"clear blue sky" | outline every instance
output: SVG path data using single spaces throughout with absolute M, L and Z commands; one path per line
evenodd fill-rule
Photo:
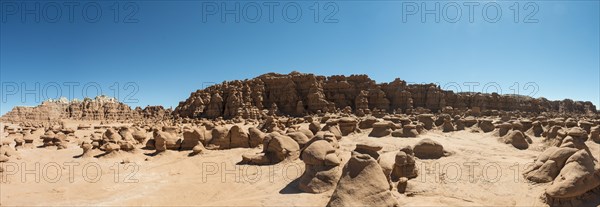
M 289 1 L 279 3 L 274 9 L 273 23 L 269 19 L 269 8 L 260 1 L 261 15 L 257 23 L 250 22 L 256 15 L 256 5 L 245 1 L 238 1 L 244 14 L 236 24 L 234 15 L 226 14 L 224 23 L 221 19 L 222 4 L 208 1 L 137 1 L 134 5 L 118 4 L 119 12 L 118 23 L 114 23 L 115 1 L 97 1 L 103 12 L 94 23 L 95 8 L 83 2 L 73 8 L 73 23 L 69 19 L 69 8 L 63 4 L 50 5 L 40 0 L 40 23 L 35 22 L 35 14 L 24 13 L 21 2 L 2 0 L 0 36 L 0 79 L 3 85 L 0 114 L 4 114 L 14 106 L 40 104 L 36 97 L 57 97 L 56 84 L 61 85 L 61 96 L 69 96 L 67 83 L 78 82 L 74 92 L 74 98 L 82 98 L 82 86 L 97 83 L 105 94 L 114 96 L 114 82 L 119 83 L 121 100 L 135 88 L 139 89 L 132 98 L 139 101 L 125 100 L 132 106 L 160 105 L 175 107 L 192 92 L 214 82 L 251 78 L 267 72 L 288 73 L 293 70 L 325 75 L 366 73 L 379 82 L 390 81 L 397 77 L 410 82 L 437 82 L 444 86 L 449 83 L 459 83 L 463 91 L 467 91 L 466 82 L 481 82 L 473 91 L 482 91 L 484 84 L 496 82 L 500 85 L 503 93 L 513 93 L 515 82 L 519 83 L 520 94 L 529 95 L 534 88 L 523 89 L 527 82 L 536 82 L 538 91 L 533 95 L 554 100 L 568 98 L 600 103 L 599 1 L 544 1 L 529 5 L 519 0 L 518 24 L 514 22 L 514 0 L 499 3 L 502 14 L 496 19 L 495 7 L 487 7 L 487 20 L 482 14 L 485 1 L 473 9 L 473 23 L 469 19 L 469 8 L 461 2 L 449 5 L 447 1 L 439 1 L 441 13 L 447 10 L 436 24 L 434 14 L 425 15 L 425 23 L 421 19 L 420 13 L 411 14 L 410 9 L 422 9 L 423 3 L 431 10 L 437 1 L 416 2 L 400 1 L 339 1 L 334 4 L 319 0 L 318 24 L 314 22 L 314 1 L 298 1 L 302 15 L 296 23 L 290 23 L 296 15 L 293 5 L 287 7 L 287 16 L 282 16 L 282 9 Z M 23 84 L 35 93 L 22 97 Z M 338 10 L 328 24 L 322 21 L 334 10 Z M 456 5 L 460 6 L 461 18 L 455 23 L 450 22 L 458 15 Z M 58 7 L 62 17 L 52 24 Z M 88 95 L 96 96 L 95 87 L 88 87 Z M 225 9 L 233 9 L 236 3 L 228 1 Z M 124 88 L 127 82 L 134 82 L 136 87 Z M 28 1 L 30 10 L 36 1 Z M 134 16 L 126 17 L 137 8 Z M 86 6 L 88 16 L 82 16 Z M 17 95 L 12 95 L 17 83 Z M 35 92 L 35 83 L 41 86 Z

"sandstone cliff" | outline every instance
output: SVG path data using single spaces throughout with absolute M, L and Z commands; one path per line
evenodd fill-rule
M 544 98 L 534 98 L 519 96 L 492 94 L 470 93 L 458 93 L 443 90 L 435 84 L 407 84 L 404 80 L 396 79 L 389 83 L 377 83 L 366 75 L 354 75 L 348 76 L 338 75 L 329 77 L 293 72 L 289 74 L 268 73 L 249 80 L 224 82 L 192 93 L 188 99 L 180 103 L 173 113 L 175 116 L 191 118 L 231 118 L 236 117 L 255 118 L 264 110 L 275 113 L 298 116 L 320 112 L 327 112 L 350 107 L 353 111 L 378 109 L 379 111 L 403 113 L 409 112 L 419 107 L 437 112 L 448 106 L 457 109 L 470 109 L 477 106 L 482 110 L 494 110 L 536 112 L 582 113 L 596 113 L 596 107 L 590 102 L 573 101 L 568 99 L 560 101 L 551 101 Z
M 48 100 L 37 106 L 33 107 L 17 106 L 0 118 L 3 120 L 15 122 L 32 121 L 53 121 L 61 119 L 86 120 L 111 120 L 118 121 L 148 119 L 159 119 L 170 118 L 172 111 L 166 110 L 161 106 L 149 106 L 143 109 L 137 107 L 134 111 L 127 105 L 107 96 L 99 96 L 93 99 L 87 98 L 82 101 L 77 100 L 69 101 L 65 99 L 53 100 Z

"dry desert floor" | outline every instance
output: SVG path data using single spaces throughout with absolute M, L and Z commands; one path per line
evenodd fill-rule
M 169 151 L 165 154 L 152 157 L 152 150 L 139 150 L 133 153 L 122 152 L 111 157 L 91 158 L 77 158 L 83 152 L 76 141 L 70 141 L 68 149 L 58 150 L 50 148 L 19 149 L 21 159 L 5 163 L 0 186 L 0 205 L 5 206 L 212 206 L 326 206 L 332 191 L 320 194 L 301 193 L 297 188 L 295 181 L 304 171 L 304 163 L 300 160 L 268 166 L 239 165 L 243 154 L 261 149 L 210 150 L 197 156 L 188 156 L 189 152 Z M 448 133 L 431 131 L 414 138 L 397 138 L 391 137 L 375 138 L 367 136 L 369 130 L 340 139 L 345 163 L 357 143 L 376 142 L 385 145 L 382 156 L 394 156 L 400 147 L 414 144 L 423 138 L 430 138 L 442 144 L 452 155 L 433 160 L 416 160 L 420 175 L 411 181 L 411 189 L 405 194 L 394 193 L 401 205 L 406 206 L 545 206 L 540 198 L 548 184 L 533 184 L 522 177 L 523 171 L 545 148 L 540 139 L 536 137 L 528 150 L 520 150 L 500 142 L 491 133 L 473 133 L 468 130 Z M 600 146 L 590 141 L 589 146 L 595 157 L 600 157 Z M 75 133 L 80 137 L 93 133 L 93 130 L 80 130 Z M 587 203 L 593 206 L 600 204 L 600 197 L 593 203 Z

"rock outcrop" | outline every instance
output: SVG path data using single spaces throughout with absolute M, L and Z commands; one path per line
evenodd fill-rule
M 107 120 L 125 122 L 129 122 L 133 120 L 151 119 L 155 120 L 159 120 L 171 118 L 172 111 L 169 109 L 165 109 L 161 106 L 149 106 L 143 109 L 139 107 L 133 110 L 127 105 L 107 96 L 98 96 L 93 99 L 87 98 L 81 101 L 76 99 L 71 101 L 64 98 L 56 100 L 48 100 L 37 106 L 33 107 L 17 106 L 0 118 L 6 121 L 15 122 L 40 121 L 44 122 L 51 121 L 56 121 L 62 119 L 85 120 L 98 120 L 102 121 Z
M 300 150 L 299 144 L 294 140 L 291 137 L 274 132 L 267 135 L 263 142 L 263 150 L 261 153 L 253 154 L 243 154 L 241 163 L 246 164 L 260 165 L 275 164 L 281 162 L 285 160 L 294 160 L 299 158 Z
M 342 175 L 327 205 L 332 207 L 339 206 L 398 206 L 398 203 L 391 193 L 389 183 L 380 166 L 375 159 L 368 155 L 354 152 L 348 162 L 344 167 L 342 171 Z
M 424 138 L 414 145 L 413 149 L 414 155 L 419 158 L 424 159 L 437 159 L 441 157 L 445 156 L 445 152 L 443 146 L 439 143 L 433 140 L 428 138 Z
M 582 203 L 581 199 L 586 199 L 583 195 L 591 191 L 600 189 L 600 166 L 596 157 L 595 159 L 585 143 L 586 133 L 578 133 L 585 130 L 579 129 L 574 129 L 565 137 L 559 147 L 552 146 L 539 155 L 532 166 L 524 172 L 524 176 L 532 182 L 543 183 L 552 182 L 546 189 L 545 193 L 547 198 L 547 202 L 552 205 L 565 205 L 567 204 L 577 206 Z
M 568 99 L 560 101 L 550 101 L 544 98 L 533 98 L 524 96 L 472 93 L 457 93 L 443 90 L 434 84 L 407 84 L 404 80 L 397 79 L 389 83 L 377 83 L 366 75 L 353 75 L 349 76 L 337 75 L 328 77 L 296 72 L 286 74 L 268 73 L 249 80 L 224 82 L 193 92 L 187 100 L 180 102 L 177 108 L 173 112 L 175 116 L 193 118 L 215 118 L 220 117 L 229 118 L 239 117 L 244 118 L 258 118 L 265 115 L 262 110 L 267 109 L 272 106 L 277 106 L 278 112 L 287 115 L 300 116 L 349 108 L 362 115 L 367 111 L 392 112 L 410 112 L 414 109 L 421 108 L 436 112 L 448 107 L 456 109 L 473 109 L 470 114 L 479 115 L 482 111 L 493 110 L 533 112 L 586 113 L 596 113 L 596 107 L 590 102 L 575 101 Z M 429 130 L 431 126 L 426 115 L 418 118 L 426 123 L 425 128 Z
M 336 149 L 332 144 L 325 140 L 319 140 L 312 142 L 302 150 L 300 158 L 305 162 L 305 171 L 299 179 L 299 189 L 308 193 L 320 193 L 328 191 L 334 188 L 338 181 L 341 175 L 341 170 L 339 166 L 341 164 L 341 160 Z

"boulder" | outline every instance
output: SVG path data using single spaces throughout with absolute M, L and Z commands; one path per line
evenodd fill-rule
M 531 129 L 535 137 L 541 137 L 544 132 L 544 129 L 541 122 L 539 121 L 535 121 L 532 123 L 532 127 Z
M 527 169 L 524 174 L 525 178 L 531 181 L 538 183 L 545 183 L 553 181 L 558 175 L 560 171 L 564 166 L 567 159 L 576 152 L 579 150 L 575 148 L 565 147 L 560 148 L 558 147 L 550 147 L 540 154 L 531 167 Z
M 368 135 L 371 137 L 382 137 L 390 135 L 392 131 L 391 128 L 391 122 L 378 122 L 373 124 L 373 128 L 370 134 Z
M 431 130 L 433 127 L 434 120 L 433 119 L 433 114 L 421 114 L 417 116 L 417 120 L 422 123 L 424 124 L 424 128 L 428 130 Z
M 520 149 L 522 150 L 527 149 L 532 142 L 533 141 L 522 132 L 518 130 L 512 130 L 506 135 L 502 138 L 504 143 L 513 145 L 515 148 Z
M 282 135 L 274 135 L 269 141 L 266 148 L 266 155 L 272 163 L 278 163 L 286 159 L 296 160 L 299 156 L 299 152 L 300 148 L 297 142 L 288 136 Z
M 395 157 L 395 161 L 393 169 L 390 175 L 390 179 L 395 182 L 399 180 L 400 178 L 405 177 L 409 179 L 416 178 L 418 175 L 418 171 L 415 163 L 414 156 L 403 151 L 399 151 L 396 155 Z
M 591 190 L 600 187 L 600 168 L 592 156 L 585 150 L 579 150 L 568 158 L 564 166 L 554 181 L 546 190 L 546 195 L 552 198 L 565 199 L 578 197 Z
M 342 136 L 347 136 L 352 133 L 356 132 L 358 129 L 358 121 L 354 118 L 348 117 L 344 117 L 340 119 L 339 120 L 339 126 L 341 133 Z
M 230 142 L 230 148 L 249 148 L 250 146 L 249 136 L 248 132 L 238 125 L 233 125 L 229 131 L 228 135 Z
M 288 133 L 287 136 L 288 136 L 294 140 L 298 143 L 300 148 L 302 148 L 309 142 L 310 138 L 306 136 L 307 135 L 301 132 L 291 132 L 293 133 Z
M 202 132 L 199 128 L 195 127 L 191 128 L 185 128 L 183 131 L 183 139 L 181 145 L 181 150 L 191 150 L 200 142 L 204 140 L 204 132 Z
M 482 119 L 484 120 L 479 120 L 479 128 L 485 133 L 493 131 L 495 128 L 494 123 L 493 125 L 492 120 L 486 119 Z
M 590 139 L 595 142 L 598 143 L 600 143 L 600 126 L 596 126 L 592 128 L 591 127 Z
M 321 130 L 322 131 L 327 131 L 332 133 L 338 140 L 342 138 L 342 133 L 338 124 L 339 120 L 335 119 L 330 119 L 332 120 L 328 120 Z
M 144 143 L 147 139 L 148 137 L 145 131 L 137 130 L 136 130 L 132 133 L 133 139 L 137 141 L 137 143 Z
M 436 159 L 440 158 L 444 156 L 444 150 L 443 146 L 439 143 L 435 141 L 428 138 L 424 138 L 414 145 L 413 149 L 414 155 L 419 158 L 422 159 Z
M 193 147 L 191 155 L 195 155 L 203 153 L 206 149 L 202 143 L 203 142 L 199 142 Z
M 375 118 L 373 117 L 369 117 L 359 122 L 359 128 L 362 129 L 366 129 L 373 128 L 373 125 L 379 121 Z
M 311 193 L 322 193 L 334 189 L 341 175 L 341 171 L 339 167 L 341 163 L 341 158 L 337 155 L 336 150 L 330 143 L 324 140 L 319 140 L 312 143 L 302 150 L 300 158 L 305 162 L 305 171 L 299 179 L 299 189 L 304 192 Z
M 357 153 L 353 153 L 350 159 L 344 167 L 342 171 L 342 175 L 327 205 L 332 207 L 341 206 L 398 206 L 399 204 L 392 194 L 387 180 L 381 168 L 375 159 L 368 155 Z
M 266 134 L 254 127 L 250 127 L 248 131 L 249 131 L 249 144 L 251 148 L 253 148 L 257 147 L 261 144 L 262 144 L 264 139 L 265 139 Z
M 114 129 L 112 128 L 108 128 L 104 133 L 102 139 L 109 142 L 113 142 L 115 143 L 123 139 L 121 135 Z
M 153 134 L 154 138 L 154 149 L 158 152 L 162 152 L 167 150 L 179 150 L 181 146 L 181 139 L 180 139 L 171 131 L 172 132 L 163 131 L 156 129 L 155 130 Z
M 450 118 L 446 118 L 448 119 L 444 119 L 443 123 L 441 127 L 442 127 L 442 131 L 445 132 L 450 132 L 455 131 L 454 125 L 452 123 Z
M 501 137 L 506 135 L 513 127 L 513 125 L 509 123 L 502 123 L 495 126 L 499 129 L 498 133 L 500 133 L 497 135 L 501 136 Z
M 356 144 L 356 149 L 355 147 L 354 151 L 363 154 L 367 154 L 374 158 L 374 159 L 378 159 L 380 155 L 379 152 L 380 151 L 384 148 L 383 147 L 382 145 L 375 142 L 370 142 L 366 143 L 360 143 Z
M 309 130 L 314 134 L 315 134 L 319 131 L 321 131 L 321 124 L 317 121 L 312 121 L 314 122 L 310 122 L 309 126 Z
M 469 116 L 462 119 L 462 121 L 465 125 L 467 127 L 471 127 L 478 123 L 477 118 L 476 120 L 473 116 Z
M 212 139 L 210 145 L 214 146 L 214 148 L 221 149 L 229 149 L 230 147 L 231 141 L 229 135 L 228 137 L 229 130 L 224 126 L 215 126 L 212 130 Z
M 593 126 L 595 125 L 591 122 L 583 120 L 579 122 L 579 126 L 583 129 L 589 134 L 591 131 L 592 126 Z

